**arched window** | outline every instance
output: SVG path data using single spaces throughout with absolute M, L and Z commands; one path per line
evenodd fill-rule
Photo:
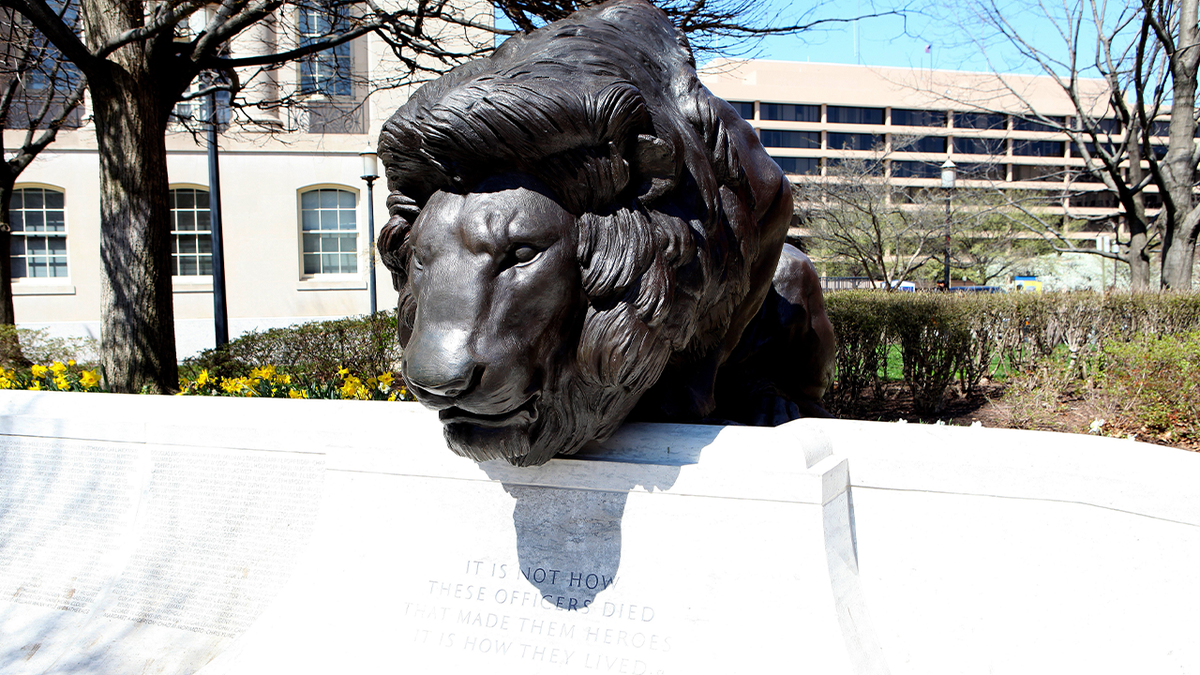
M 21 188 L 15 190 L 10 202 L 12 226 L 10 253 L 13 278 L 34 277 L 67 277 L 67 265 L 64 198 L 64 192 L 43 188 Z
M 353 192 L 331 188 L 318 188 L 301 193 L 301 227 L 304 274 L 348 274 L 357 273 L 357 245 L 356 196 Z
M 178 276 L 200 276 L 212 274 L 212 258 L 211 233 L 208 191 L 194 188 L 179 188 L 171 190 L 172 208 L 172 227 L 171 238 L 173 275 Z

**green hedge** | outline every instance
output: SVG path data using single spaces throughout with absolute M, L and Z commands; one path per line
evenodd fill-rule
M 328 321 L 317 321 L 288 327 L 248 333 L 232 341 L 224 349 L 208 350 L 184 361 L 181 374 L 185 379 L 194 380 L 205 369 L 211 379 L 249 377 L 253 369 L 273 366 L 282 373 L 301 375 L 321 381 L 340 380 L 339 370 L 346 369 L 353 373 L 372 375 L 397 372 L 400 356 L 394 311 L 383 311 L 375 314 Z
M 1032 367 L 1036 361 L 1065 348 L 1071 367 L 1083 372 L 1104 343 L 1129 343 L 1142 336 L 1175 335 L 1200 329 L 1200 294 L 1100 294 L 1088 293 L 1038 294 L 960 294 L 891 293 L 869 290 L 830 292 L 824 300 L 838 339 L 836 383 L 825 399 L 833 413 L 851 418 L 884 395 L 883 385 L 897 370 L 912 397 L 915 414 L 932 416 L 943 410 L 954 387 L 964 393 L 974 392 L 984 378 L 996 378 Z

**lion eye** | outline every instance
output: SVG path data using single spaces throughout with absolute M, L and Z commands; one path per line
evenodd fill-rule
M 540 251 L 532 246 L 525 245 L 521 245 L 514 248 L 511 254 L 517 265 L 528 262 L 535 258 Z

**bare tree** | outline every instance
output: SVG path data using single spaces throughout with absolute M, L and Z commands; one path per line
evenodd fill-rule
M 935 259 L 942 250 L 944 227 L 943 210 L 937 207 L 945 202 L 926 189 L 912 195 L 906 188 L 884 178 L 884 162 L 880 159 L 847 159 L 829 167 L 826 176 L 808 180 L 794 185 L 794 194 L 801 213 L 801 226 L 809 228 L 814 256 L 823 261 L 851 263 L 860 273 L 888 289 L 894 289 L 902 282 L 912 279 L 918 270 Z
M 1057 83 L 1076 114 L 1064 119 L 1045 115 L 1029 102 L 1019 78 L 997 77 L 1002 89 L 1025 106 L 1025 117 L 1050 129 L 1066 133 L 1083 166 L 1068 192 L 1078 194 L 1099 183 L 1121 208 L 1126 230 L 1120 253 L 1079 248 L 1042 210 L 1026 211 L 1035 227 L 1058 251 L 1090 253 L 1129 263 L 1133 288 L 1149 289 L 1152 251 L 1161 253 L 1161 288 L 1185 291 L 1191 287 L 1200 211 L 1195 192 L 1200 154 L 1196 141 L 1196 87 L 1200 50 L 1196 0 L 1075 0 L 1059 4 L 1029 3 L 1018 7 L 993 0 L 976 0 L 970 18 L 972 29 L 968 32 L 989 58 L 999 54 L 996 40 L 1015 48 L 1028 62 Z M 1022 32 L 1022 26 L 1038 26 L 1039 40 Z M 961 17 L 962 4 L 955 4 L 950 12 Z M 1046 33 L 1055 34 L 1055 41 L 1045 41 Z M 997 74 L 1014 66 L 1006 62 Z
M 959 188 L 952 195 L 939 187 L 912 185 L 885 176 L 887 154 L 874 158 L 841 159 L 828 167 L 825 176 L 809 178 L 793 187 L 803 224 L 810 232 L 812 252 L 828 269 L 840 266 L 847 271 L 865 276 L 884 288 L 895 289 L 903 282 L 921 278 L 942 278 L 947 229 L 949 225 L 952 275 L 982 286 L 1007 277 L 1047 246 L 1019 237 L 1029 218 L 1012 208 L 1009 200 L 988 189 Z M 904 138 L 893 138 L 893 147 L 904 149 Z M 937 164 L 927 165 L 928 175 L 939 171 Z
M 0 8 L 0 99 L 0 232 L 0 324 L 15 325 L 15 317 L 11 282 L 13 273 L 11 256 L 13 224 L 10 207 L 16 181 L 38 154 L 54 141 L 61 128 L 78 124 L 78 105 L 83 96 L 84 85 L 78 72 L 26 21 L 12 9 Z M 24 131 L 20 144 L 10 150 L 4 144 L 4 131 Z M 58 14 L 66 22 L 72 22 L 73 6 L 66 4 L 58 8 Z M 40 238 L 43 243 L 54 239 Z M 48 226 L 44 223 L 37 227 L 44 229 Z M 23 247 L 26 243 L 23 238 L 19 243 Z M 23 231 L 27 224 L 20 223 Z

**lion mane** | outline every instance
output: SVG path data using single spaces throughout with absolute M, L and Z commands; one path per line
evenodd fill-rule
M 605 411 L 565 447 L 543 448 L 515 463 L 541 464 L 554 454 L 575 452 L 585 441 L 608 437 L 668 368 L 685 369 L 726 343 L 731 348 L 766 294 L 791 213 L 791 188 L 738 114 L 699 83 L 688 42 L 661 11 L 643 0 L 615 0 L 506 41 L 488 58 L 470 62 L 423 86 L 384 124 L 378 146 L 389 186 L 389 221 L 379 234 L 378 247 L 399 294 L 399 334 L 406 345 L 415 321 L 416 303 L 407 286 L 411 252 L 407 238 L 420 210 L 438 190 L 464 194 L 490 175 L 525 173 L 544 183 L 578 222 L 577 259 L 588 306 L 574 351 L 579 380 L 569 383 L 570 405 Z M 545 424 L 571 427 L 572 409 Z

